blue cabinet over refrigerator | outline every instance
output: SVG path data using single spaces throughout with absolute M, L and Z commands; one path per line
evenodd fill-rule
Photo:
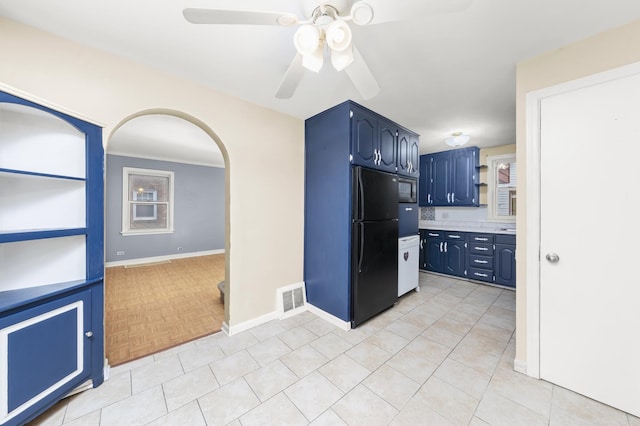
M 397 161 L 397 130 L 402 127 L 352 101 L 347 101 L 305 120 L 305 210 L 304 275 L 308 303 L 353 326 L 354 296 L 352 282 L 352 202 L 353 190 L 352 168 L 358 166 L 395 174 Z M 397 219 L 398 208 L 397 203 L 394 208 Z M 397 251 L 397 230 L 394 243 Z M 391 152 L 394 159 L 390 165 Z
M 99 386 L 103 381 L 104 356 L 103 313 L 103 278 L 104 274 L 103 237 L 103 166 L 102 129 L 97 126 L 0 91 L 0 228 L 0 362 L 0 425 L 16 425 L 28 422 L 80 386 Z

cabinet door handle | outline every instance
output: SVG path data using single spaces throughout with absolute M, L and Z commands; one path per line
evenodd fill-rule
M 421 239 L 420 242 L 420 248 L 422 251 L 423 247 L 423 239 Z
M 453 239 L 459 239 L 462 237 L 458 235 L 449 235 L 446 237 Z
M 443 252 L 443 242 L 440 242 L 440 252 Z
M 447 253 L 447 242 L 444 242 L 444 252 Z
M 378 156 L 377 164 L 380 165 L 381 163 L 381 152 L 378 148 L 377 153 L 377 158 Z
M 474 247 L 475 250 L 482 251 L 487 251 L 490 249 L 483 247 Z
M 451 194 L 451 203 L 454 203 L 455 201 L 455 194 L 453 191 Z
M 447 202 L 450 203 L 451 201 L 450 193 L 447 193 Z
M 474 263 L 482 264 L 486 264 L 489 262 L 485 260 L 478 260 L 476 259 L 475 258 Z
M 433 237 L 437 237 L 440 235 L 436 233 L 428 233 L 429 236 Z
M 475 272 L 474 272 L 474 275 L 477 276 L 483 277 L 487 278 L 489 276 L 486 274 Z
M 475 237 L 474 240 L 479 241 L 488 241 L 488 238 L 485 238 Z
M 428 197 L 428 201 L 427 199 L 428 204 L 431 204 L 431 195 L 429 192 Z

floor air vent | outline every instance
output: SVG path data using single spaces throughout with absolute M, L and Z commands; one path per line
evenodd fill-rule
M 305 310 L 306 296 L 304 289 L 304 285 L 296 285 L 278 289 L 279 297 L 279 310 L 282 316 L 288 316 L 299 312 L 300 311 Z

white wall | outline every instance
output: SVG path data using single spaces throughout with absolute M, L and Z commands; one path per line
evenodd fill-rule
M 303 281 L 303 176 L 304 122 L 147 67 L 49 34 L 0 17 L 0 89 L 104 126 L 105 145 L 114 130 L 127 119 L 143 111 L 175 112 L 182 117 L 200 124 L 221 146 L 226 162 L 227 201 L 226 222 L 227 275 L 229 300 L 226 322 L 230 327 L 275 311 L 275 288 Z

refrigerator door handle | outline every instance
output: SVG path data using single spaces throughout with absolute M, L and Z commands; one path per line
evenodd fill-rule
M 360 230 L 359 247 L 358 268 L 358 272 L 361 272 L 361 268 L 363 259 L 364 251 L 364 225 L 363 223 L 359 223 Z
M 364 212 L 364 191 L 361 173 L 361 169 L 358 169 L 358 183 L 358 208 L 357 212 L 358 216 L 356 219 L 359 220 L 363 220 Z

